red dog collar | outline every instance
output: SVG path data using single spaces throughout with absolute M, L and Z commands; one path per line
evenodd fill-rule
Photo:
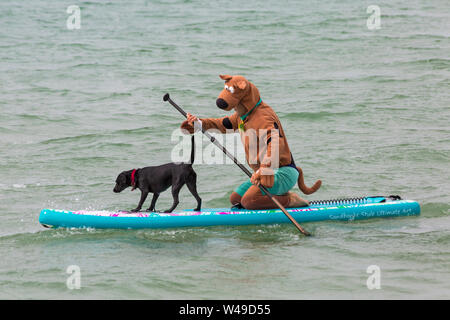
M 136 189 L 136 185 L 135 176 L 137 170 L 135 169 L 134 168 L 131 174 L 131 184 L 132 188 L 131 191 L 135 190 Z

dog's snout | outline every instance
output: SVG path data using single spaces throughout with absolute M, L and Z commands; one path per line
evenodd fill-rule
M 228 107 L 228 103 L 223 99 L 222 98 L 218 98 L 216 101 L 217 108 L 218 107 L 222 109 L 226 109 Z

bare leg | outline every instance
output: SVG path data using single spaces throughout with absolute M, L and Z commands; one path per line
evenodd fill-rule
M 230 202 L 233 206 L 238 204 L 242 204 L 241 203 L 242 198 L 238 193 L 234 192 L 230 195 Z
M 279 207 L 266 195 L 262 195 L 262 194 L 258 186 L 251 186 L 247 191 L 242 198 L 241 203 L 246 209 L 254 210 L 265 209 L 275 209 Z M 308 206 L 309 204 L 307 201 L 301 198 L 296 194 L 292 192 L 288 192 L 287 194 L 273 196 L 285 207 L 297 207 Z

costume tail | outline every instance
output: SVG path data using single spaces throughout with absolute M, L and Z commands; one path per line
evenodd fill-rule
M 298 173 L 299 171 L 298 185 L 300 189 L 304 194 L 308 195 L 313 193 L 317 191 L 320 187 L 322 182 L 320 181 L 322 180 L 317 180 L 311 188 L 307 187 L 304 182 L 304 179 L 302 169 L 299 167 L 297 167 Z
M 190 164 L 192 165 L 194 163 L 195 153 L 195 142 L 194 135 L 193 133 L 191 140 L 191 151 Z

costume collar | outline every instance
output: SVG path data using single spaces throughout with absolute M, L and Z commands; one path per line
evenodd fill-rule
M 240 117 L 243 122 L 257 106 L 261 104 L 262 100 L 261 98 L 260 98 L 257 104 L 249 111 L 244 115 Z

